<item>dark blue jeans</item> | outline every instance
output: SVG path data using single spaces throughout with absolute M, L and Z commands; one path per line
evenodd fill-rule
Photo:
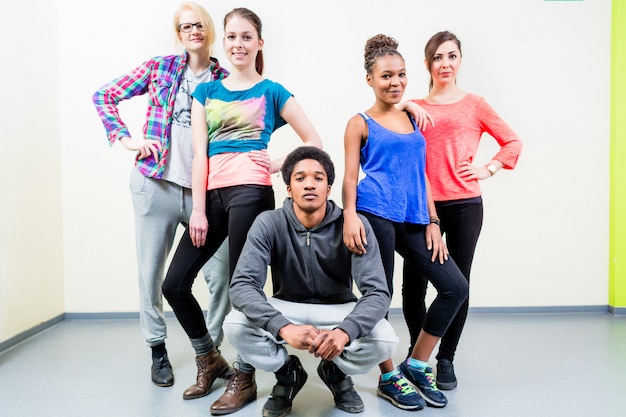
M 430 281 L 437 290 L 437 296 L 420 324 L 427 333 L 439 337 L 443 335 L 461 305 L 468 295 L 468 284 L 455 263 L 451 258 L 441 264 L 437 261 L 431 262 L 432 251 L 426 249 L 425 232 L 426 226 L 406 223 L 398 223 L 390 221 L 366 212 L 359 212 L 369 220 L 378 241 L 383 265 L 390 293 L 393 293 L 394 250 L 398 252 L 405 260 L 417 268 L 420 273 Z
M 162 287 L 163 293 L 184 330 L 191 339 L 200 338 L 207 334 L 205 319 L 201 308 L 192 293 L 192 285 L 199 271 L 209 258 L 215 253 L 227 236 L 229 237 L 229 258 L 230 276 L 231 278 L 246 240 L 247 233 L 259 213 L 275 208 L 273 188 L 271 186 L 241 185 L 212 190 L 208 191 L 206 204 L 209 227 L 205 245 L 199 248 L 194 246 L 187 230 L 183 235 L 171 263 Z
M 440 219 L 442 232 L 445 238 L 450 255 L 455 261 L 466 280 L 469 288 L 470 273 L 476 246 L 483 222 L 483 209 L 482 198 L 463 201 L 459 200 L 452 202 L 436 202 L 437 213 Z M 414 265 L 405 260 L 403 272 L 403 311 L 410 335 L 410 352 L 426 319 L 426 309 L 425 302 L 428 280 Z M 441 340 L 437 359 L 446 359 L 453 361 L 467 317 L 469 305 L 469 295 L 459 309 Z

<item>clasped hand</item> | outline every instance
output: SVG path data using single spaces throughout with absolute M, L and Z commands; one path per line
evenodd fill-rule
M 342 330 L 338 328 L 331 330 L 323 330 L 311 325 L 300 325 L 290 324 L 283 327 L 279 332 L 280 337 L 291 346 L 300 350 L 306 350 L 317 358 L 321 358 L 327 360 L 332 360 L 341 354 L 349 340 L 349 336 Z

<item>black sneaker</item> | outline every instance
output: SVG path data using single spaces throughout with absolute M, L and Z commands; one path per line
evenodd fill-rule
M 159 357 L 153 357 L 152 360 L 153 361 L 151 369 L 151 378 L 154 384 L 161 387 L 168 387 L 174 385 L 174 376 L 171 364 L 170 364 L 167 354 Z
M 330 389 L 333 395 L 336 407 L 349 413 L 359 413 L 364 411 L 364 405 L 362 400 L 359 395 L 353 387 L 353 383 L 351 377 L 345 374 L 331 361 L 322 359 L 317 369 L 318 374 L 322 380 Z
M 283 417 L 290 413 L 292 407 L 292 403 L 294 398 L 304 385 L 308 376 L 297 356 L 291 355 L 289 361 L 275 373 L 277 380 L 277 384 L 273 387 L 272 394 L 263 407 L 262 413 L 263 417 Z
M 454 370 L 454 366 L 452 362 L 446 359 L 442 359 L 438 361 L 437 366 L 436 382 L 439 389 L 444 390 L 454 390 L 457 386 L 457 381 Z

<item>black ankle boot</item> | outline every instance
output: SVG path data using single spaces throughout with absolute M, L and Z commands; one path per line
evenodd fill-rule
M 318 374 L 324 383 L 328 386 L 332 393 L 337 408 L 350 413 L 361 413 L 364 409 L 364 405 L 362 400 L 359 395 L 353 387 L 353 383 L 351 377 L 342 372 L 332 361 L 322 360 L 317 368 Z
M 291 410 L 293 400 L 304 385 L 308 377 L 299 360 L 296 356 L 290 355 L 289 360 L 282 368 L 275 372 L 277 383 L 273 388 L 272 395 L 264 405 L 262 413 L 263 417 L 282 417 L 287 415 Z
M 153 350 L 151 372 L 151 379 L 156 386 L 167 387 L 174 385 L 174 376 L 171 364 L 170 364 L 167 353 L 163 347 L 162 351 Z

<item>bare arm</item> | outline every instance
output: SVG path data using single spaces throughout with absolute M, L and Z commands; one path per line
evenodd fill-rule
M 292 97 L 287 100 L 280 113 L 281 117 L 291 126 L 302 141 L 304 146 L 314 146 L 322 149 L 323 145 L 318 133 L 311 122 L 295 99 Z M 278 172 L 281 168 L 285 158 L 283 157 L 276 160 L 272 161 L 270 171 L 272 173 Z
M 365 229 L 362 222 L 357 215 L 356 208 L 357 187 L 360 163 L 360 150 L 363 139 L 366 135 L 366 125 L 361 116 L 356 115 L 351 118 L 348 123 L 345 131 L 344 138 L 345 168 L 342 191 L 342 198 L 344 209 L 343 241 L 347 248 L 353 253 L 362 254 L 366 251 L 365 247 L 367 244 Z
M 194 246 L 199 247 L 204 245 L 209 227 L 206 215 L 206 196 L 208 181 L 208 135 L 205 112 L 204 106 L 198 101 L 194 99 L 192 104 L 191 117 L 193 148 L 194 153 L 192 167 L 192 198 L 193 204 L 192 211 L 189 223 L 189 233 Z
M 396 107 L 399 109 L 407 112 L 411 114 L 417 125 L 419 129 L 423 131 L 426 130 L 428 123 L 433 127 L 435 126 L 434 120 L 430 114 L 415 102 L 410 100 L 399 103 Z
M 426 245 L 428 250 L 432 250 L 431 262 L 434 262 L 438 258 L 441 265 L 448 259 L 448 250 L 441 234 L 440 226 L 432 222 L 426 226 L 425 237 L 426 235 Z M 431 191 L 430 183 L 428 177 L 426 177 L 426 190 L 428 205 L 429 216 L 432 218 L 438 218 L 434 202 Z

